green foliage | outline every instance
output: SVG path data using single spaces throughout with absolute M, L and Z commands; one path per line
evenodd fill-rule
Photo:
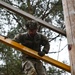
M 48 75 L 63 75 L 61 74 L 65 73 L 65 71 L 57 68 L 53 66 L 51 66 L 47 69 L 50 69 L 47 71 Z
M 5 75 L 14 75 L 12 74 L 17 75 L 21 74 L 20 75 L 22 74 L 21 65 L 21 52 L 17 51 L 12 48 L 1 43 L 0 44 L 1 48 L 0 46 L 0 56 L 1 54 L 0 60 L 4 61 L 3 62 L 1 66 L 0 64 L 1 72 L 0 70 L 0 75 L 1 73 Z

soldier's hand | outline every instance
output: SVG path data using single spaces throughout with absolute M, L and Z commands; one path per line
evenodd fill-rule
M 45 52 L 43 51 L 41 51 L 39 52 L 38 53 L 39 56 L 44 56 L 45 54 Z

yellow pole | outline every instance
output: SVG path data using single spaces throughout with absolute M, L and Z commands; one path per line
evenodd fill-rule
M 38 59 L 40 59 L 46 62 L 56 66 L 57 67 L 58 67 L 67 71 L 70 72 L 70 66 L 69 66 L 58 61 L 51 58 L 47 56 L 44 56 L 42 57 L 37 54 L 37 52 L 29 48 L 15 42 L 9 39 L 5 38 L 2 36 L 0 36 L 0 42 L 4 43 L 5 44 L 15 48 L 25 53 L 26 54 L 27 54 Z

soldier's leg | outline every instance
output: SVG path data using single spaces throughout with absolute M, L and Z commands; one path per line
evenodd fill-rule
M 32 62 L 28 60 L 24 62 L 22 66 L 23 66 L 23 71 L 25 75 L 37 75 L 36 71 Z
M 44 67 L 42 62 L 40 61 L 36 62 L 36 66 L 35 64 L 36 67 L 37 75 L 47 75 L 47 73 L 45 67 Z

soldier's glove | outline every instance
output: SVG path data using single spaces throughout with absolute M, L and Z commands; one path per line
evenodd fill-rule
M 44 56 L 45 54 L 45 52 L 43 51 L 41 51 L 39 52 L 38 53 L 39 56 Z
M 48 51 L 47 50 L 43 50 L 44 53 L 45 51 L 45 54 L 48 54 Z

